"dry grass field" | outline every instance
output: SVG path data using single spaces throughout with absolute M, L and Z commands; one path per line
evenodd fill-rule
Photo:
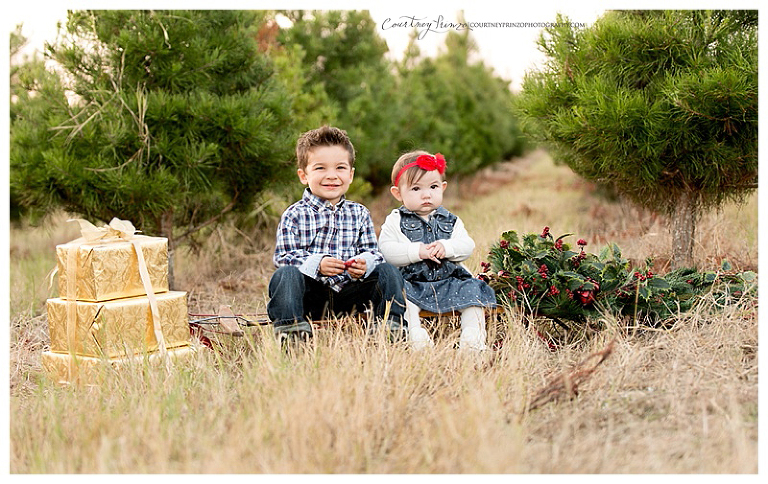
M 55 245 L 77 237 L 76 228 L 62 215 L 43 228 L 11 228 L 10 359 L 10 471 L 15 474 L 40 473 L 373 473 L 614 474 L 618 473 L 727 474 L 758 473 L 758 329 L 756 304 L 744 303 L 723 308 L 708 304 L 679 318 L 669 330 L 627 329 L 605 314 L 606 330 L 591 338 L 553 352 L 526 329 L 522 314 L 505 313 L 488 330 L 503 337 L 500 349 L 479 355 L 460 354 L 454 347 L 457 336 L 455 321 L 429 322 L 437 343 L 433 349 L 415 353 L 404 344 L 389 344 L 381 335 L 369 337 L 351 320 L 343 319 L 319 328 L 313 345 L 287 354 L 279 350 L 268 326 L 248 327 L 241 338 L 207 332 L 216 351 L 204 348 L 169 371 L 141 364 L 118 371 L 104 371 L 93 386 L 58 386 L 41 374 L 40 355 L 49 345 L 44 300 L 55 295 L 47 276 L 54 265 Z M 654 256 L 658 273 L 667 269 L 671 243 L 664 217 L 599 197 L 593 187 L 537 151 L 528 157 L 501 165 L 449 187 L 445 205 L 462 217 L 478 248 L 467 265 L 476 272 L 489 247 L 503 231 L 536 232 L 549 225 L 556 236 L 566 232 L 587 240 L 592 253 L 614 241 L 632 261 Z M 223 226 L 200 248 L 178 251 L 176 262 L 177 289 L 188 291 L 190 313 L 209 313 L 228 303 L 240 314 L 262 314 L 265 310 L 265 290 L 271 271 L 272 232 L 248 233 Z M 757 270 L 757 195 L 741 206 L 730 205 L 701 217 L 695 256 L 701 268 L 717 268 L 727 258 L 737 270 Z M 528 409 L 532 399 L 556 377 L 586 368 L 578 363 L 607 348 L 613 351 L 578 385 L 578 396 L 552 391 L 538 408 Z M 395 204 L 384 196 L 370 204 L 377 227 Z

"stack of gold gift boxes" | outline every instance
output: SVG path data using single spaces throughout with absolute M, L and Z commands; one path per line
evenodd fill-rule
M 167 238 L 134 236 L 140 243 L 136 244 L 120 239 L 108 241 L 84 242 L 80 240 L 57 246 L 57 257 L 60 297 L 46 300 L 51 348 L 42 354 L 42 364 L 45 371 L 53 380 L 62 383 L 77 381 L 91 382 L 107 365 L 118 368 L 127 364 L 166 361 L 188 355 L 191 351 L 186 292 L 169 291 Z M 156 302 L 156 310 L 161 323 L 156 327 L 149 298 L 140 274 L 139 259 L 143 260 Z M 136 257 L 137 245 L 141 247 L 143 258 Z M 68 285 L 70 276 L 75 278 L 75 284 Z

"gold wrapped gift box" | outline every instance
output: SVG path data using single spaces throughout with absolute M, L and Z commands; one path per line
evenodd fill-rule
M 60 298 L 48 299 L 47 306 L 51 352 L 69 353 L 67 329 L 67 304 L 76 304 L 76 316 L 74 338 L 75 343 L 74 354 L 97 357 L 116 357 L 158 350 L 154 329 L 148 296 L 140 296 L 96 303 L 79 301 L 71 302 Z M 186 292 L 178 291 L 155 294 L 159 311 L 163 338 L 168 349 L 188 344 L 190 340 Z
M 137 257 L 133 243 L 119 239 L 109 242 L 79 243 L 75 241 L 57 246 L 57 260 L 59 279 L 59 296 L 64 299 L 68 298 L 67 289 L 67 279 L 69 275 L 67 268 L 68 254 L 70 250 L 77 250 L 77 260 L 76 291 L 74 299 L 84 301 L 103 301 L 146 294 L 140 275 Z M 169 291 L 168 276 L 168 252 L 167 239 L 160 237 L 134 236 L 133 238 L 141 241 L 142 250 L 154 293 Z
M 112 368 L 117 369 L 132 365 L 142 365 L 146 363 L 153 365 L 159 365 L 163 363 L 163 359 L 158 351 L 150 353 L 114 358 L 101 358 L 75 355 L 74 359 L 67 353 L 62 353 L 46 351 L 42 355 L 42 363 L 43 369 L 50 379 L 58 383 L 71 383 L 77 381 L 84 383 L 95 383 L 99 374 L 104 371 Z M 195 347 L 187 345 L 167 350 L 167 355 L 172 362 L 188 357 L 194 353 Z

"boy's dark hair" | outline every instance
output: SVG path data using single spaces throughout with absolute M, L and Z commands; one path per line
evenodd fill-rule
M 309 154 L 314 148 L 322 146 L 331 146 L 338 145 L 346 149 L 349 154 L 350 167 L 354 167 L 355 157 L 355 151 L 351 141 L 345 130 L 329 126 L 323 126 L 319 128 L 305 132 L 299 137 L 296 147 L 297 164 L 299 169 L 305 170 L 307 166 Z

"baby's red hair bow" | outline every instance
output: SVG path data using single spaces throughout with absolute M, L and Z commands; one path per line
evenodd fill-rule
M 395 180 L 395 186 L 397 186 L 401 175 L 408 169 L 417 166 L 426 171 L 430 171 L 437 170 L 441 175 L 445 173 L 446 167 L 446 161 L 441 153 L 436 153 L 435 155 L 423 154 L 417 157 L 416 161 L 407 164 L 401 168 Z

